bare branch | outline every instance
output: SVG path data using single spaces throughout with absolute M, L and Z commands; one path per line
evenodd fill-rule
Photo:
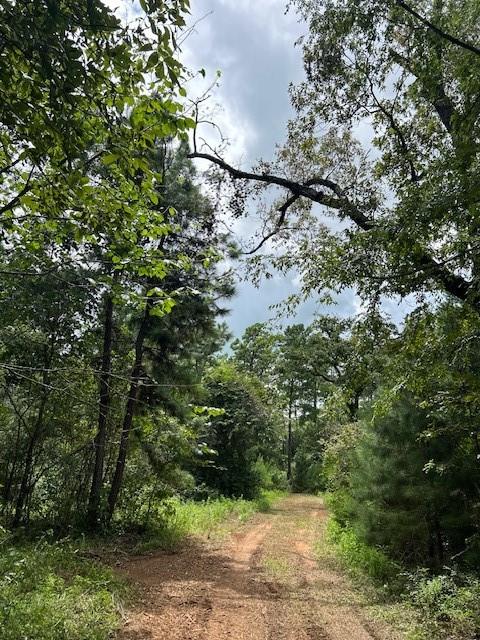
M 284 224 L 288 210 L 294 203 L 298 201 L 301 196 L 296 194 L 294 194 L 281 205 L 278 210 L 280 214 L 275 226 L 273 230 L 263 237 L 257 246 L 253 249 L 243 253 L 243 255 L 251 255 L 255 253 L 271 238 L 283 230 L 285 230 Z M 303 186 L 313 186 L 319 182 L 321 183 L 325 181 L 322 179 L 315 179 L 315 178 L 303 183 Z

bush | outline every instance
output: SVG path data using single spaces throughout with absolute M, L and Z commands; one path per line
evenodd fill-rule
M 235 523 L 244 522 L 257 511 L 268 511 L 274 501 L 284 494 L 278 491 L 264 491 L 254 500 L 248 500 L 222 497 L 215 499 L 208 499 L 204 502 L 184 501 L 177 499 L 165 500 L 157 506 L 150 525 L 145 533 L 144 538 L 136 547 L 136 552 L 143 553 L 156 549 L 171 550 L 176 548 L 188 535 L 220 536 L 228 531 Z
M 413 612 L 414 620 L 409 623 L 410 633 L 407 637 L 412 639 L 459 640 L 477 640 L 480 636 L 480 581 L 476 576 L 462 574 L 445 568 L 443 573 L 434 575 L 429 569 L 422 568 L 410 573 L 403 572 L 401 567 L 390 559 L 380 550 L 363 543 L 350 528 L 341 526 L 336 520 L 330 519 L 327 526 L 327 540 L 334 545 L 336 553 L 342 563 L 355 578 L 369 578 L 369 584 L 376 588 L 376 594 L 382 596 L 387 595 L 397 602 L 403 602 L 409 610 Z M 401 618 L 409 615 L 405 611 Z M 404 620 L 398 620 L 399 624 Z
M 265 490 L 276 491 L 283 491 L 287 490 L 288 484 L 285 471 L 280 469 L 273 463 L 265 460 L 260 456 L 254 464 L 254 469 L 256 474 L 259 479 L 260 487 Z
M 426 570 L 420 570 L 409 575 L 405 599 L 415 607 L 420 610 L 424 624 L 440 638 L 449 638 L 474 640 L 480 636 L 480 580 L 472 576 L 460 575 L 453 571 L 437 575 L 432 575 Z

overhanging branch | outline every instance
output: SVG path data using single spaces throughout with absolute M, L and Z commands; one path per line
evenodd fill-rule
M 219 167 L 235 179 L 259 182 L 282 187 L 289 191 L 291 195 L 279 209 L 280 215 L 273 231 L 264 238 L 250 254 L 254 253 L 271 237 L 283 229 L 288 208 L 297 201 L 300 197 L 304 197 L 312 201 L 337 210 L 350 220 L 363 231 L 373 231 L 376 227 L 375 222 L 367 216 L 358 206 L 350 202 L 339 185 L 331 180 L 317 177 L 303 183 L 266 173 L 256 173 L 243 171 L 232 166 L 219 157 L 214 155 L 197 152 L 189 154 L 190 158 L 204 159 Z M 476 308 L 480 307 L 480 296 L 471 292 L 471 282 L 452 272 L 427 252 L 412 237 L 411 254 L 412 267 L 435 281 L 448 293 L 461 300 L 469 303 Z M 315 189 L 315 185 L 322 186 L 334 193 L 333 197 L 322 191 Z M 395 239 L 395 231 L 383 231 L 394 243 Z
M 395 0 L 395 4 L 401 8 L 406 12 L 426 26 L 430 30 L 446 40 L 476 55 L 480 56 L 480 48 L 459 39 L 442 29 L 424 17 L 403 0 Z
M 254 173 L 241 170 L 234 167 L 215 155 L 198 152 L 193 152 L 187 157 L 191 158 L 204 159 L 219 167 L 228 173 L 233 178 L 279 186 L 284 188 L 291 192 L 292 196 L 304 197 L 314 202 L 342 212 L 363 230 L 367 231 L 373 229 L 375 223 L 359 209 L 360 208 L 350 202 L 338 184 L 328 179 L 316 177 L 302 183 L 266 173 Z M 322 186 L 332 192 L 335 195 L 329 195 L 314 188 L 315 185 Z

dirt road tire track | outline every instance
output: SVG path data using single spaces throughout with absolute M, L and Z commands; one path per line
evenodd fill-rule
M 324 533 L 326 514 L 319 498 L 292 494 L 280 502 L 269 514 L 258 514 L 226 541 L 216 546 L 194 540 L 177 554 L 158 554 L 129 559 L 121 570 L 131 581 L 139 586 L 142 596 L 136 610 L 132 611 L 118 640 L 393 640 L 400 637 L 391 630 L 365 620 L 347 580 L 332 568 L 320 566 L 314 554 L 314 544 Z

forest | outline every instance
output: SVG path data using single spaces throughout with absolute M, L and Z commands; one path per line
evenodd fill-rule
M 303 78 L 298 84 L 285 77 L 293 114 L 270 157 L 247 166 L 232 159 L 228 146 L 212 114 L 218 77 L 186 65 L 182 52 L 194 31 L 204 28 L 189 0 L 0 0 L 0 640 L 219 640 L 223 638 L 474 640 L 480 637 L 480 7 L 478 0 L 295 0 L 271 3 L 271 12 L 292 14 L 303 32 L 295 44 L 302 55 Z M 234 335 L 228 321 L 239 291 L 239 274 L 263 292 L 271 280 L 290 281 L 293 273 L 300 284 L 270 315 Z M 336 303 L 339 294 L 360 300 L 355 314 L 343 314 Z M 314 300 L 320 309 L 306 321 L 298 316 L 303 303 Z

